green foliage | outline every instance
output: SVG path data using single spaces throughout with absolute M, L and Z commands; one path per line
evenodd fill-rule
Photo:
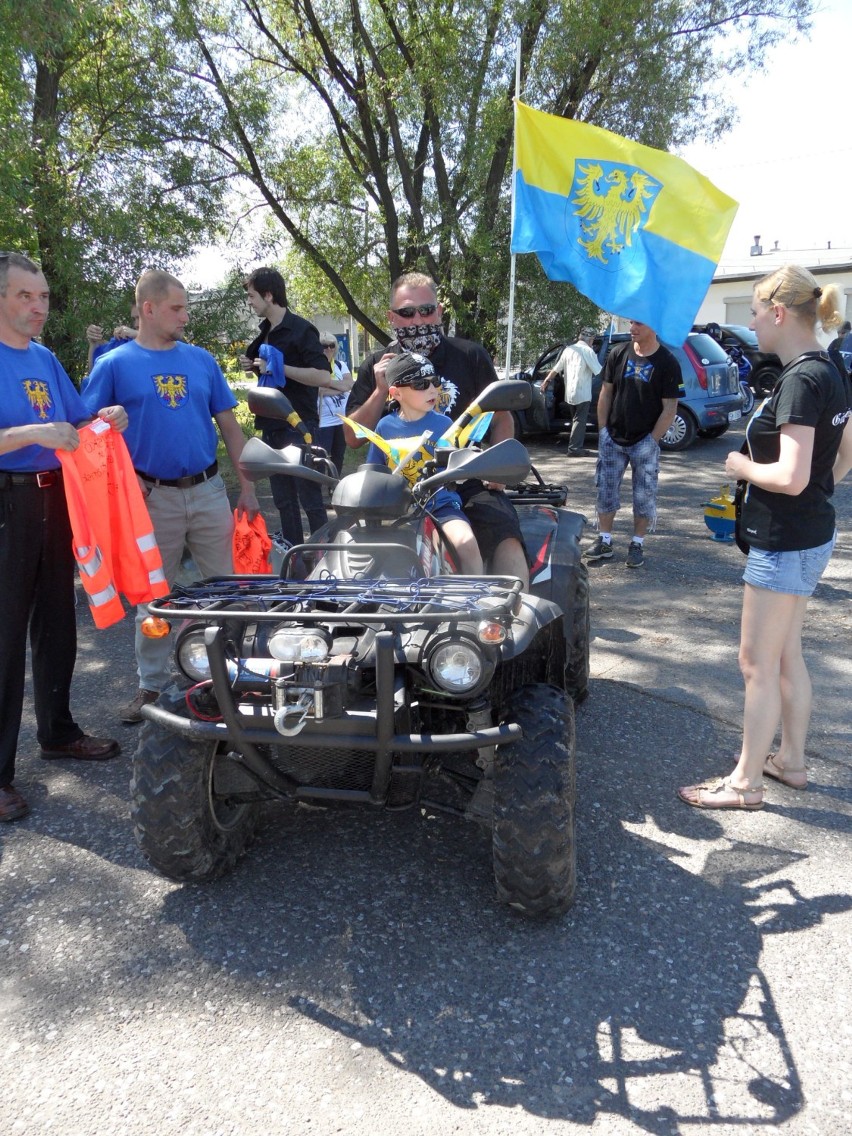
M 86 354 L 84 327 L 92 321 L 109 327 L 126 317 L 133 284 L 144 267 L 173 267 L 177 260 L 218 229 L 222 191 L 218 156 L 209 147 L 212 120 L 200 116 L 195 81 L 179 72 L 172 46 L 142 0 L 120 5 L 104 0 L 73 4 L 55 0 L 40 6 L 41 20 L 3 0 L 0 12 L 6 34 L 0 54 L 0 133 L 3 158 L 0 167 L 0 244 L 30 253 L 41 261 L 51 287 L 52 312 L 44 337 L 74 375 L 81 376 Z M 203 125 L 205 136 L 192 137 Z
M 272 221 L 251 250 L 285 266 L 296 307 L 350 315 L 381 340 L 389 282 L 402 271 L 418 267 L 436 277 L 453 328 L 494 348 L 503 338 L 509 275 L 509 214 L 516 42 L 521 44 L 523 99 L 538 108 L 602 126 L 663 149 L 703 136 L 717 138 L 730 122 L 731 108 L 721 93 L 724 79 L 764 65 L 776 40 L 807 31 L 813 0 L 497 0 L 439 0 L 426 6 L 366 0 L 46 0 L 34 10 L 0 0 L 0 244 L 41 257 L 54 297 L 46 338 L 73 372 L 82 370 L 85 324 L 124 321 L 133 282 L 144 267 L 171 268 L 196 245 L 227 231 L 231 206 L 249 220 L 262 209 Z M 589 305 L 568 286 L 546 282 L 532 257 L 519 258 L 515 325 L 525 354 L 590 322 Z M 194 336 L 227 360 L 240 335 L 234 298 L 207 297 L 193 309 Z

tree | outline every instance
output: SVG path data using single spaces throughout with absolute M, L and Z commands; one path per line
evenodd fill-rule
M 120 5 L 104 0 L 50 0 L 40 7 L 40 21 L 32 20 L 32 10 L 0 0 L 0 16 L 6 33 L 0 55 L 0 127 L 4 174 L 0 175 L 0 237 L 5 247 L 18 248 L 40 259 L 51 288 L 51 314 L 44 336 L 72 373 L 81 373 L 86 353 L 82 330 L 93 320 L 108 327 L 126 321 L 134 281 L 145 267 L 168 267 L 217 230 L 223 187 L 217 155 L 206 147 L 193 150 L 183 140 L 184 131 L 199 115 L 194 84 L 175 77 L 165 29 L 152 20 L 147 4 L 134 1 Z
M 195 57 L 195 73 L 216 112 L 218 152 L 274 216 L 294 246 L 324 272 L 353 316 L 379 337 L 388 281 L 404 269 L 419 267 L 434 275 L 458 330 L 494 344 L 507 291 L 514 42 L 522 43 L 522 93 L 533 106 L 604 126 L 656 147 L 668 147 L 723 131 L 732 113 L 719 93 L 722 78 L 761 66 L 774 41 L 806 30 L 812 0 L 702 0 L 674 5 L 666 0 L 485 0 L 441 0 L 429 5 L 372 0 L 225 0 L 200 6 L 187 0 L 169 0 L 173 33 Z

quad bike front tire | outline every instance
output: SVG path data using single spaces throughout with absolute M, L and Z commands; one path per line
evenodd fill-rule
M 134 755 L 131 785 L 131 816 L 138 845 L 146 859 L 162 874 L 174 880 L 202 882 L 220 877 L 231 871 L 252 842 L 259 822 L 259 803 L 233 800 L 216 792 L 216 765 L 223 760 L 220 745 L 207 741 L 192 742 L 147 719 L 142 725 L 138 745 Z M 184 706 L 183 691 L 172 685 L 162 693 L 159 702 L 179 714 Z
M 568 909 L 574 898 L 576 883 L 575 812 L 576 780 L 573 702 L 567 692 L 544 683 L 527 685 L 513 692 L 503 719 L 521 725 L 523 738 L 498 747 L 495 755 L 492 842 L 493 869 L 498 899 L 528 916 L 559 915 Z

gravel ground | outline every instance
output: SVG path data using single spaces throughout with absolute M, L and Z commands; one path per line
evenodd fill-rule
M 152 872 L 136 849 L 128 818 L 129 761 L 136 734 L 113 717 L 134 686 L 131 622 L 96 634 L 84 609 L 74 706 L 87 729 L 119 735 L 125 754 L 100 767 L 38 761 L 30 716 L 22 736 L 19 785 L 34 807 L 30 818 L 0 830 L 0 1048 L 4 1065 L 2 1132 L 183 1136 L 234 1134 L 494 1134 L 760 1132 L 846 1136 L 852 1092 L 850 1075 L 849 872 L 852 743 L 848 706 L 852 573 L 852 486 L 837 491 L 841 544 L 812 605 L 805 638 L 816 691 L 808 793 L 771 785 L 763 812 L 718 815 L 688 809 L 675 800 L 674 786 L 723 770 L 738 744 L 741 686 L 736 663 L 741 559 L 735 548 L 709 541 L 702 506 L 718 489 L 728 437 L 664 458 L 659 531 L 648 542 L 647 565 L 634 573 L 615 561 L 592 570 L 593 680 L 589 700 L 578 710 L 580 883 L 576 905 L 559 921 L 525 922 L 493 902 L 489 840 L 479 828 L 446 817 L 271 806 L 259 841 L 231 877 L 206 886 L 177 886 Z M 532 446 L 543 472 L 569 481 L 571 504 L 593 516 L 593 458 L 570 460 L 553 447 Z

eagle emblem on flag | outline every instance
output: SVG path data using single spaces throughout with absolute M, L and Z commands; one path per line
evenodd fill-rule
M 649 212 L 663 184 L 639 168 L 607 162 L 577 160 L 575 164 L 574 193 L 570 202 L 574 217 L 578 218 L 580 235 L 577 242 L 589 259 L 606 267 L 612 257 L 617 257 L 633 245 L 633 236 L 647 218 Z

